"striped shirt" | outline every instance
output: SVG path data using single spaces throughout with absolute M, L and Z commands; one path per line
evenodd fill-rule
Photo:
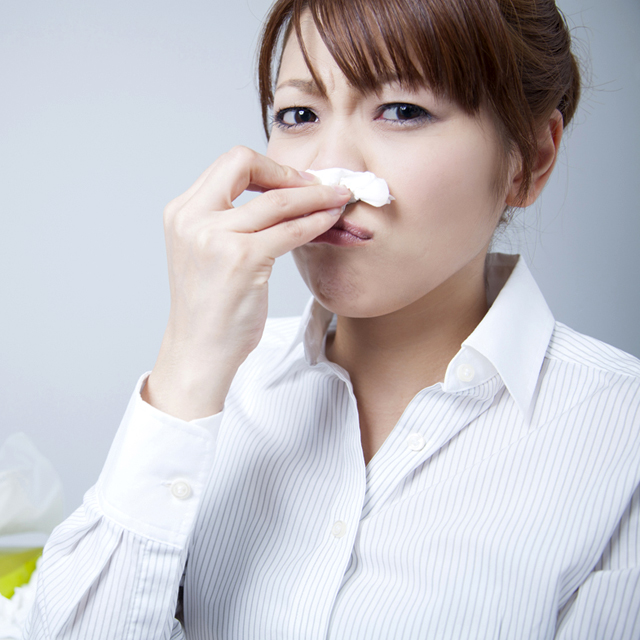
M 387 439 L 366 467 L 361 446 L 357 405 L 347 372 L 324 357 L 325 336 L 336 328 L 333 316 L 312 299 L 302 319 L 269 319 L 261 344 L 239 369 L 220 415 L 187 423 L 163 414 L 142 401 L 137 386 L 97 484 L 86 493 L 83 505 L 53 532 L 44 552 L 36 601 L 25 638 L 254 640 L 493 639 L 640 639 L 640 362 L 631 356 L 555 322 L 525 263 L 516 256 L 493 254 L 488 269 L 489 311 L 450 363 L 443 382 L 424 389 L 413 398 Z

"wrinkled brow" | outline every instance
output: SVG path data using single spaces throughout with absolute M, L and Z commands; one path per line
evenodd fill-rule
M 311 80 L 292 79 L 279 84 L 276 88 L 276 92 L 280 89 L 288 87 L 292 87 L 300 90 L 305 93 L 316 96 L 321 96 L 322 93 L 315 82 Z
M 426 83 L 415 81 L 411 82 L 401 78 L 394 72 L 378 74 L 376 86 L 372 87 L 364 86 L 353 86 L 354 89 L 363 94 L 373 93 L 380 94 L 385 86 L 397 84 L 404 89 L 415 90 L 419 88 L 425 87 Z M 295 88 L 309 95 L 317 97 L 326 97 L 326 92 L 319 88 L 315 81 L 311 80 L 295 79 L 291 79 L 281 83 L 276 87 L 275 91 L 289 87 Z

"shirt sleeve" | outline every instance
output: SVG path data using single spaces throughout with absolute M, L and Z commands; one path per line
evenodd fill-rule
M 181 421 L 155 409 L 141 399 L 140 390 L 146 379 L 147 373 L 138 382 L 97 484 L 86 493 L 81 507 L 53 531 L 46 545 L 39 567 L 37 594 L 24 634 L 25 640 L 56 640 L 64 638 L 177 640 L 184 637 L 180 623 L 175 618 L 178 591 L 187 558 L 188 546 L 198 508 L 211 471 L 222 414 L 190 422 Z
M 582 584 L 562 610 L 559 617 L 556 636 L 556 640 L 637 640 L 640 636 L 640 486 L 635 492 L 616 530 L 594 570 Z

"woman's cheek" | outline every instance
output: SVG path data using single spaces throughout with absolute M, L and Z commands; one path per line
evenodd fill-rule
M 294 138 L 286 139 L 284 134 L 279 131 L 273 131 L 265 155 L 270 159 L 280 164 L 292 167 L 298 170 L 306 170 L 310 165 L 310 148 L 308 144 L 302 144 L 302 142 Z
M 274 138 L 277 134 L 272 133 L 272 136 L 268 144 L 267 149 L 265 154 L 267 158 L 268 158 L 279 164 L 285 164 L 285 158 L 287 154 L 284 152 L 283 145 L 276 141 L 274 141 Z

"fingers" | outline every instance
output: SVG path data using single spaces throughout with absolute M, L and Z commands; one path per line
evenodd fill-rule
M 242 206 L 235 209 L 229 219 L 230 227 L 239 232 L 250 233 L 263 230 L 281 222 L 307 215 L 314 212 L 337 208 L 341 208 L 349 201 L 351 194 L 349 190 L 343 187 L 317 186 L 302 188 L 273 189 Z
M 339 218 L 343 207 L 338 207 L 330 210 L 316 212 L 306 216 L 286 220 L 261 232 L 260 237 L 266 254 L 271 258 L 275 259 L 282 255 L 309 242 L 333 226 Z
M 231 209 L 233 201 L 247 189 L 258 191 L 280 188 L 308 186 L 320 182 L 313 176 L 307 177 L 290 167 L 279 164 L 263 155 L 245 147 L 239 146 L 232 149 L 217 160 L 206 174 L 199 179 L 197 188 L 190 199 L 196 207 L 213 211 Z
M 322 186 L 315 176 L 299 172 L 290 167 L 282 165 L 245 147 L 236 147 L 216 160 L 186 192 L 167 205 L 165 212 L 165 227 L 170 237 L 179 227 L 183 231 L 212 223 L 219 231 L 255 235 L 251 242 L 255 244 L 255 253 L 273 259 L 315 238 L 333 225 L 351 197 L 350 191 L 343 187 Z M 246 189 L 263 192 L 260 196 L 237 208 L 233 208 L 232 201 Z M 212 219 L 206 214 L 218 212 Z

